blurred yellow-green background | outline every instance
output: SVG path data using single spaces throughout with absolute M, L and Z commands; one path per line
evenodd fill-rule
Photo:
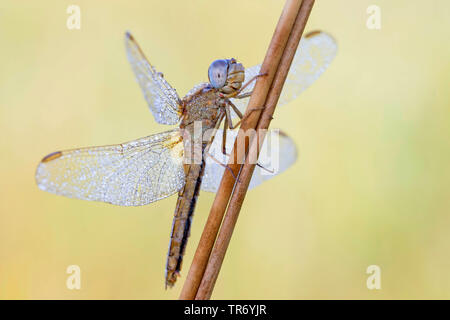
M 212 298 L 260 299 L 450 298 L 450 168 L 450 94 L 448 89 L 450 77 L 450 3 L 445 0 L 421 1 L 395 0 L 323 0 L 316 3 L 306 30 L 322 29 L 332 34 L 339 43 L 338 56 L 321 78 L 294 102 L 278 110 L 272 124 L 285 130 L 298 143 L 299 159 L 291 169 L 248 194 Z M 284 2 L 272 0 L 224 1 L 46 1 L 32 2 L 5 0 L 0 5 L 0 155 L 0 299 L 172 299 L 178 297 L 213 198 L 213 194 L 201 193 L 181 278 L 174 290 L 164 290 L 164 265 L 176 196 L 142 207 L 122 207 L 65 198 L 39 191 L 34 182 L 35 168 L 42 156 L 56 150 L 75 147 L 119 143 L 168 129 L 155 123 L 135 81 L 125 56 L 123 38 L 126 29 L 132 32 L 150 60 L 182 95 L 196 83 L 207 80 L 207 68 L 213 59 L 234 56 L 248 66 L 259 63 L 263 58 Z M 66 9 L 71 3 L 81 7 L 81 30 L 68 30 Z M 74 264 L 81 267 L 81 290 L 68 290 L 66 268 Z M 368 290 L 366 268 L 374 264 L 381 267 L 381 290 Z M 368 5 L 381 7 L 381 30 L 369 30 L 366 26 Z

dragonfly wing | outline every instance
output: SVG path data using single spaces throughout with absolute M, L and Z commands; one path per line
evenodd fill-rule
M 125 44 L 127 57 L 131 65 L 137 81 L 139 84 L 150 109 L 156 121 L 161 124 L 166 124 L 170 125 L 177 124 L 180 120 L 182 109 L 180 105 L 180 99 L 175 89 L 171 87 L 169 83 L 164 78 L 162 73 L 156 71 L 156 69 L 149 63 L 141 49 L 131 34 L 127 32 L 125 36 Z
M 278 103 L 281 105 L 287 104 L 297 98 L 297 96 L 313 83 L 327 68 L 336 55 L 337 51 L 337 45 L 333 37 L 323 32 L 317 31 L 306 34 L 302 42 L 300 44 L 300 50 L 297 50 L 295 55 Z
M 314 31 L 304 36 L 300 42 L 298 49 L 293 60 L 281 94 L 278 102 L 278 106 L 286 104 L 294 100 L 324 72 L 336 55 L 337 51 L 337 45 L 333 37 L 326 33 L 319 31 Z M 260 64 L 246 69 L 245 78 L 247 82 L 254 76 L 258 74 L 260 69 Z M 243 112 L 245 111 L 249 98 L 243 99 L 232 99 L 234 104 Z M 253 91 L 254 82 L 244 90 L 244 93 Z
M 98 147 L 92 147 L 55 152 L 43 158 L 36 171 L 36 181 L 39 188 L 45 191 L 73 198 L 105 202 L 117 205 L 128 206 L 144 205 L 166 197 L 180 190 L 185 185 L 185 176 L 183 168 L 183 144 L 179 129 L 175 129 L 122 144 Z
M 288 136 L 278 129 L 274 129 L 268 131 L 262 147 L 258 161 L 259 166 L 255 168 L 249 187 L 251 189 L 279 174 L 287 169 L 296 161 L 297 155 L 297 150 L 295 144 Z M 206 161 L 205 172 L 203 177 L 201 186 L 202 190 L 212 192 L 217 192 L 221 180 L 225 169 L 226 168 L 220 164 L 227 165 L 229 156 L 222 154 L 222 140 L 223 130 L 218 129 L 213 142 L 209 150 L 210 156 L 206 156 Z M 238 131 L 236 130 L 227 130 L 227 144 L 226 149 L 227 155 L 231 153 Z

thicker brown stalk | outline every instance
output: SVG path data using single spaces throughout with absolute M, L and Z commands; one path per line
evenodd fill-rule
M 257 159 L 259 154 L 259 148 L 262 143 L 258 143 L 258 139 L 253 139 L 250 143 L 249 151 L 244 164 L 239 175 L 238 181 L 232 194 L 228 208 L 215 244 L 195 299 L 210 299 L 213 290 L 236 223 L 255 167 L 254 162 L 250 163 L 248 159 Z M 260 131 L 268 128 L 286 78 L 310 13 L 314 4 L 314 0 L 303 0 L 300 9 L 277 70 L 265 103 L 265 108 L 262 112 L 259 122 L 257 126 L 258 133 L 266 131 Z
M 197 292 L 201 282 L 219 229 L 236 181 L 233 175 L 238 176 L 240 170 L 246 153 L 237 152 L 236 141 L 235 143 L 229 165 L 234 174 L 225 169 L 223 177 L 211 209 L 191 266 L 179 299 L 192 299 L 196 298 L 205 299 L 210 297 L 211 292 L 207 295 L 201 294 L 199 297 Z M 273 36 L 261 68 L 261 73 L 267 73 L 267 75 L 258 79 L 256 83 L 241 125 L 241 130 L 255 129 L 259 121 L 262 112 L 260 108 L 266 104 L 267 95 L 270 89 L 287 43 L 302 4 L 302 0 L 287 0 Z M 241 141 L 238 136 L 243 132 L 239 130 L 237 141 Z M 212 291 L 213 285 L 208 289 Z

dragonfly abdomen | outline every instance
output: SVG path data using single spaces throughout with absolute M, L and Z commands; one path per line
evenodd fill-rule
M 179 193 L 173 221 L 166 267 L 166 286 L 172 287 L 175 283 L 181 269 L 184 254 L 190 231 L 191 224 L 197 199 L 199 193 L 205 165 L 205 161 L 203 159 L 201 164 L 192 164 L 188 166 L 186 177 L 186 183 L 184 187 Z

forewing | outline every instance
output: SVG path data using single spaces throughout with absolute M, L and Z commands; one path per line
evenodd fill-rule
M 296 161 L 297 155 L 297 150 L 293 141 L 279 129 L 269 130 L 263 143 L 258 161 L 259 166 L 256 166 L 250 183 L 249 188 L 253 188 L 279 174 L 287 169 Z M 220 128 L 216 134 L 213 142 L 209 150 L 210 156 L 206 156 L 206 162 L 205 171 L 201 186 L 202 190 L 212 192 L 217 192 L 219 186 L 225 169 L 221 164 L 226 165 L 230 157 L 222 153 L 222 138 L 223 132 Z M 236 130 L 227 130 L 227 140 L 226 153 L 231 154 L 232 150 L 238 131 Z
M 178 123 L 180 119 L 182 110 L 180 103 L 180 99 L 175 89 L 171 87 L 169 83 L 164 78 L 162 73 L 156 71 L 156 70 L 148 61 L 137 43 L 131 34 L 127 32 L 125 36 L 125 42 L 127 57 L 131 65 L 137 81 L 139 84 L 150 109 L 155 119 L 158 123 L 172 125 Z
M 286 104 L 294 100 L 324 72 L 336 55 L 337 51 L 337 45 L 334 39 L 326 33 L 319 31 L 314 31 L 304 36 L 301 41 L 294 57 L 293 61 L 278 102 L 278 106 Z M 245 75 L 246 82 L 259 73 L 261 65 L 257 65 L 246 69 Z M 243 99 L 233 99 L 233 103 L 243 112 L 245 111 L 249 98 Z M 247 93 L 253 90 L 255 81 L 245 89 L 243 93 Z
M 37 169 L 36 176 L 37 185 L 42 190 L 72 198 L 105 202 L 117 205 L 128 206 L 144 205 L 169 196 L 182 188 L 185 182 L 185 176 L 183 168 L 183 145 L 179 129 L 175 129 L 122 144 L 98 147 L 83 148 L 57 152 L 51 154 L 43 158 Z

